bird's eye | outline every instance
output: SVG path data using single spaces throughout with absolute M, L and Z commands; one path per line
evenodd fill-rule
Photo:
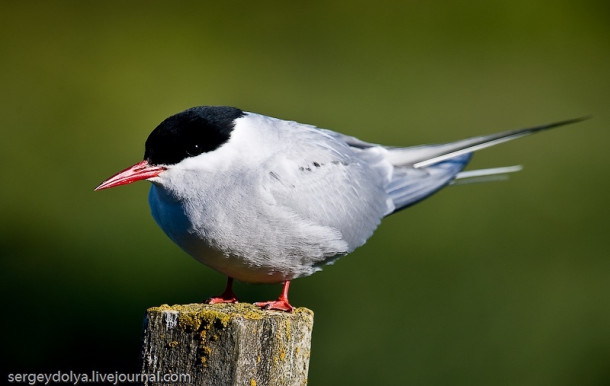
M 186 152 L 189 156 L 194 156 L 198 155 L 202 153 L 202 148 L 200 144 L 192 144 L 187 147 Z

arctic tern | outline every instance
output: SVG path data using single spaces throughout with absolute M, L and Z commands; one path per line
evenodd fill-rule
M 475 151 L 551 128 L 576 122 L 582 118 L 466 139 L 442 144 L 407 147 L 391 147 L 365 142 L 354 137 L 296 122 L 282 120 L 225 106 L 201 106 L 188 109 L 166 119 L 153 130 L 145 144 L 144 160 L 120 172 L 101 183 L 95 190 L 101 190 L 142 180 L 150 180 L 149 202 L 154 219 L 171 240 L 197 260 L 227 276 L 227 286 L 221 295 L 208 299 L 207 303 L 238 302 L 232 288 L 233 279 L 255 283 L 283 283 L 282 295 L 275 301 L 255 303 L 260 307 L 273 310 L 292 311 L 288 296 L 290 280 L 310 275 L 364 244 L 384 217 L 417 203 L 449 184 L 478 179 L 492 179 L 520 169 L 518 166 L 470 171 L 462 171 Z

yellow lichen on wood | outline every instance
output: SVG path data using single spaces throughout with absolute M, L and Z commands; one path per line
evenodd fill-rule
M 175 347 L 180 343 L 178 342 L 174 340 L 175 341 L 168 342 L 168 347 L 173 348 Z

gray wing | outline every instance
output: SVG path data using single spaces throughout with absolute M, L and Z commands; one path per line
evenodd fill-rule
M 471 158 L 473 152 L 530 134 L 582 120 L 574 119 L 531 128 L 508 131 L 437 145 L 426 145 L 402 148 L 381 146 L 328 130 L 295 124 L 284 139 L 284 148 L 269 160 L 264 166 L 269 178 L 269 190 L 276 203 L 305 221 L 336 231 L 347 244 L 346 253 L 363 244 L 373 232 L 383 217 L 410 206 L 428 197 L 455 180 Z M 499 168 L 478 172 L 487 176 L 515 171 L 515 168 Z M 468 178 L 469 174 L 465 173 L 461 177 Z
M 428 197 L 456 179 L 466 182 L 489 181 L 521 169 L 517 166 L 479 170 L 477 171 L 461 172 L 470 160 L 474 152 L 480 150 L 515 139 L 549 129 L 582 121 L 587 117 L 556 122 L 528 128 L 512 130 L 488 135 L 474 137 L 450 143 L 399 148 L 395 147 L 385 147 L 387 153 L 383 160 L 391 165 L 392 171 L 389 181 L 385 188 L 386 193 L 392 200 L 395 208 L 390 213 L 406 208 Z M 344 142 L 357 151 L 364 152 L 379 146 L 331 131 L 325 130 L 328 135 Z
M 265 163 L 264 170 L 268 171 L 269 189 L 277 204 L 293 213 L 302 220 L 340 232 L 342 238 L 347 244 L 346 254 L 364 243 L 377 227 L 380 221 L 389 211 L 393 210 L 393 204 L 385 192 L 390 165 L 385 166 L 387 170 L 375 166 L 375 158 L 380 164 L 383 159 L 382 148 L 363 154 L 357 152 L 345 142 L 327 134 L 327 132 L 310 127 L 301 126 L 287 135 L 284 148 Z

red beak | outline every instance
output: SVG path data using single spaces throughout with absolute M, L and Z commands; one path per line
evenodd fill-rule
M 131 183 L 141 180 L 143 180 L 158 176 L 163 171 L 167 168 L 160 166 L 155 166 L 149 165 L 147 161 L 144 160 L 118 173 L 104 181 L 97 187 L 96 186 L 95 191 L 101 190 Z

